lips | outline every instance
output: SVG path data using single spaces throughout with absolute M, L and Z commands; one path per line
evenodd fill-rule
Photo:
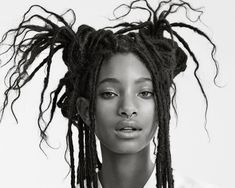
M 126 128 L 122 128 L 118 131 L 133 131 L 140 130 L 135 128 L 129 127 L 124 127 Z
M 129 121 L 131 120 L 127 121 L 126 120 L 124 121 L 120 121 L 117 126 L 116 129 L 118 131 L 137 131 L 142 130 L 140 126 L 134 121 Z
M 116 134 L 118 138 L 123 139 L 133 139 L 138 138 L 141 134 L 141 132 L 142 128 L 134 121 L 123 121 L 119 122 L 116 128 Z

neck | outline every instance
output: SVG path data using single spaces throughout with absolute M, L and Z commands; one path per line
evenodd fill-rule
M 153 171 L 154 165 L 150 158 L 150 147 L 149 145 L 144 148 L 144 149 L 137 153 L 131 154 L 118 154 L 113 152 L 109 150 L 104 146 L 101 145 L 102 155 L 102 168 L 99 175 L 103 187 L 106 188 L 110 187 L 115 188 L 142 188 L 145 184 Z

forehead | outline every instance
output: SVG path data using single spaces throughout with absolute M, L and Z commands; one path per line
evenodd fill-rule
M 100 72 L 99 77 L 99 81 L 100 81 L 106 78 L 113 77 L 114 77 L 120 80 L 126 81 L 134 79 L 137 79 L 142 77 L 151 79 L 151 76 L 149 71 L 144 64 L 137 56 L 132 53 L 121 53 L 113 55 L 111 58 L 103 62 Z

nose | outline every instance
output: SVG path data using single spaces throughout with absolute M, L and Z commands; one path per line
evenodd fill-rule
M 137 116 L 137 109 L 135 101 L 133 95 L 131 98 L 131 96 L 129 97 L 123 97 L 123 99 L 121 99 L 118 110 L 118 114 L 122 117 L 125 118 L 130 119 L 136 116 Z

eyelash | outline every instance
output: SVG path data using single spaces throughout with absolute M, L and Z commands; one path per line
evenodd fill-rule
M 105 99 L 110 99 L 114 97 L 115 96 L 117 96 L 117 94 L 113 92 L 104 92 L 99 95 Z M 144 96 L 142 97 L 147 99 L 152 97 L 153 96 L 153 92 L 147 91 L 143 91 L 139 93 L 141 94 L 145 93 L 146 94 L 147 93 L 149 95 L 150 93 L 150 96 L 148 96 Z M 112 95 L 114 96 L 111 96 Z
M 104 99 L 108 99 L 113 97 L 114 96 L 110 97 L 110 93 L 111 94 L 116 95 L 115 93 L 111 92 L 104 92 L 100 94 L 102 98 L 103 96 Z M 109 96 L 104 96 L 108 94 Z
M 149 98 L 153 96 L 153 92 L 148 91 L 144 91 L 140 93 L 143 93 L 141 94 L 146 93 L 151 95 L 146 97 L 147 98 Z

